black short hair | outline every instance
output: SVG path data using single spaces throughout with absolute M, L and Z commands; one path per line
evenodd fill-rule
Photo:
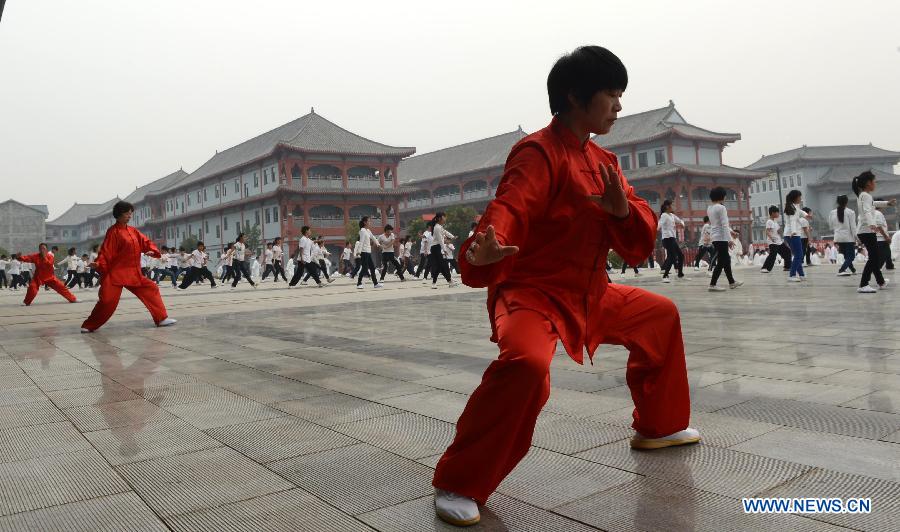
M 302 226 L 301 229 L 301 234 L 305 236 L 308 231 L 309 233 L 310 227 L 308 226 Z
M 59 249 L 58 246 L 55 245 L 51 247 L 51 250 L 57 250 Z M 40 244 L 45 246 L 48 244 L 44 243 L 42 243 Z
M 197 246 L 198 249 L 200 246 L 204 246 L 204 243 L 202 241 L 198 241 L 196 246 Z
M 393 226 L 389 224 L 388 224 L 384 226 L 384 231 L 393 230 Z
M 727 190 L 723 187 L 715 187 L 710 191 L 709 196 L 711 201 L 720 201 L 725 199 L 727 195 Z
M 362 228 L 363 228 L 366 222 L 367 222 L 369 218 L 368 216 L 364 216 L 360 219 L 359 223 L 359 227 Z
M 38 248 L 39 250 L 41 246 L 46 247 L 47 247 L 47 244 L 44 242 L 42 242 L 38 244 Z M 54 246 L 53 249 L 58 249 L 57 246 Z
M 114 205 L 112 213 L 113 217 L 117 219 L 122 215 L 128 212 L 132 212 L 135 210 L 133 205 L 131 203 L 124 201 L 119 201 Z
M 771 216 L 771 214 L 775 214 L 780 212 L 780 210 L 778 206 L 773 205 L 768 208 L 768 212 Z
M 803 207 L 802 210 L 808 214 L 812 212 L 811 208 L 809 207 Z
M 547 79 L 547 87 L 551 114 L 555 115 L 570 110 L 569 98 L 570 93 L 582 106 L 587 106 L 595 93 L 605 90 L 625 90 L 628 83 L 627 71 L 621 60 L 608 49 L 598 46 L 582 46 L 558 59 L 551 69 Z
M 709 222 L 709 218 L 708 216 L 704 216 L 703 219 L 704 222 Z
M 851 187 L 854 193 L 859 196 L 869 182 L 875 179 L 874 173 L 869 170 L 867 170 L 858 175 L 859 176 L 854 177 L 851 183 Z

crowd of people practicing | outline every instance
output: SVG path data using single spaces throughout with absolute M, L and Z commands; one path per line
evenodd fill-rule
M 521 139 L 511 150 L 496 195 L 459 249 L 459 263 L 443 213 L 437 213 L 418 238 L 418 265 L 414 268 L 413 239 L 397 236 L 389 224 L 377 238 L 370 229 L 368 217 L 360 219 L 358 241 L 345 243 L 336 274 L 355 278 L 361 290 L 366 277 L 379 289 L 391 265 L 400 280 L 422 276 L 436 289 L 439 277 L 456 287 L 450 269 L 456 269 L 467 286 L 487 289 L 487 315 L 499 357 L 489 365 L 457 422 L 455 439 L 437 463 L 433 481 L 437 517 L 454 525 L 469 526 L 480 521 L 480 507 L 529 451 L 536 422 L 550 394 L 550 366 L 559 342 L 575 363 L 583 364 L 585 352 L 590 360 L 600 344 L 622 345 L 630 350 L 625 377 L 634 403 L 632 448 L 648 450 L 700 442 L 700 432 L 689 426 L 691 406 L 679 309 L 669 298 L 637 286 L 614 282 L 598 267 L 613 250 L 626 266 L 644 263 L 660 237 L 666 254 L 662 267 L 663 282 L 685 278 L 685 257 L 678 240 L 678 226 L 685 225 L 666 200 L 658 216 L 627 182 L 615 155 L 590 139 L 609 132 L 622 108 L 620 100 L 629 80 L 625 66 L 611 51 L 598 46 L 584 46 L 558 59 L 548 75 L 547 86 L 552 120 L 548 126 Z M 191 250 L 159 247 L 129 224 L 134 206 L 120 201 L 113 209 L 114 223 L 99 248 L 80 256 L 73 249 L 61 260 L 43 243 L 37 253 L 1 259 L 15 287 L 28 286 L 24 304 L 30 305 L 41 286 L 52 288 L 74 303 L 76 299 L 69 290 L 76 284 L 89 288 L 99 279 L 99 299 L 80 331 L 91 334 L 113 315 L 123 287 L 143 301 L 157 326 L 174 325 L 163 304 L 158 283 L 168 279 L 181 290 L 205 281 L 213 288 L 230 280 L 232 289 L 244 278 L 255 289 L 253 269 L 262 269 L 261 282 L 272 276 L 292 286 L 312 280 L 320 287 L 334 280 L 329 254 L 321 238 L 310 238 L 310 227 L 303 227 L 298 248 L 287 263 L 281 238 L 265 244 L 259 259 L 253 259 L 242 234 L 225 248 L 214 277 L 203 242 Z M 865 171 L 852 181 L 858 212 L 849 209 L 847 196 L 839 196 L 830 217 L 836 247 L 825 254 L 829 263 L 841 263 L 838 276 L 854 275 L 858 241 L 867 255 L 857 291 L 870 294 L 888 286 L 881 272 L 891 238 L 879 210 L 895 202 L 874 200 L 875 175 Z M 786 196 L 784 210 L 771 206 L 766 229 L 769 250 L 748 259 L 770 275 L 779 259 L 791 282 L 805 281 L 804 263 L 808 253 L 810 210 L 803 208 L 801 191 L 792 189 Z M 693 267 L 710 270 L 710 291 L 726 291 L 717 282 L 723 273 L 731 289 L 742 286 L 732 273 L 732 257 L 743 257 L 737 232 L 730 227 L 725 188 L 713 188 Z M 66 264 L 66 284 L 53 273 L 56 264 Z M 380 277 L 372 257 L 381 252 Z M 878 288 L 868 285 L 873 276 Z

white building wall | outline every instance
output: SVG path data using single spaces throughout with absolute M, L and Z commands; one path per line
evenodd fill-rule
M 673 162 L 680 164 L 696 164 L 696 155 L 694 146 L 677 145 L 673 145 Z
M 706 165 L 717 166 L 721 164 L 720 151 L 718 146 L 716 145 L 701 144 L 699 148 L 699 165 Z

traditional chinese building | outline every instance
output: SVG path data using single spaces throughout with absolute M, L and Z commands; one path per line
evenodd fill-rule
M 727 190 L 726 205 L 732 229 L 740 231 L 742 241 L 749 242 L 751 237 L 750 183 L 766 173 L 732 167 L 724 164 L 722 155 L 725 147 L 741 138 L 740 134 L 714 132 L 688 123 L 670 100 L 669 106 L 640 113 L 619 117 L 609 134 L 594 137 L 594 142 L 616 154 L 624 174 L 640 196 L 646 199 L 657 212 L 665 198 L 673 201 L 675 213 L 686 222 L 684 236 L 688 245 L 696 245 L 709 203 L 709 190 L 720 185 Z
M 347 131 L 312 111 L 308 114 L 216 154 L 196 170 L 159 190 L 147 191 L 135 207 L 149 214 L 139 222 L 154 239 L 166 245 L 175 246 L 190 234 L 205 242 L 213 256 L 241 233 L 259 225 L 262 240 L 269 241 L 280 235 L 295 250 L 302 225 L 312 226 L 313 234 L 322 236 L 334 247 L 343 246 L 347 224 L 365 215 L 370 215 L 372 231 L 379 232 L 387 222 L 399 226 L 398 209 L 402 194 L 398 180 L 398 165 L 401 159 L 415 153 L 415 148 L 388 146 Z
M 751 189 L 751 208 L 754 218 L 754 242 L 765 242 L 765 222 L 769 205 L 783 207 L 784 196 L 792 189 L 801 190 L 804 205 L 812 208 L 814 237 L 830 236 L 831 231 L 827 223 L 828 215 L 835 206 L 837 196 L 844 194 L 850 197 L 850 208 L 856 211 L 856 198 L 851 189 L 852 178 L 869 169 L 876 175 L 877 182 L 876 197 L 897 198 L 900 194 L 900 175 L 896 175 L 893 170 L 900 161 L 900 153 L 869 145 L 806 146 L 762 157 L 746 168 L 766 173 L 764 177 L 753 181 Z M 896 230 L 896 209 L 890 208 L 884 212 L 891 228 Z
M 514 131 L 412 157 L 402 161 L 399 169 L 406 198 L 401 205 L 401 217 L 404 225 L 412 219 L 431 214 L 451 206 L 472 206 L 481 214 L 487 204 L 495 195 L 510 149 L 527 134 L 520 127 Z
M 0 203 L 0 247 L 11 253 L 30 253 L 35 251 L 39 243 L 45 240 L 45 222 L 48 215 L 47 205 L 27 205 L 11 199 Z
M 113 206 L 120 199 L 116 197 L 100 204 L 84 204 L 76 203 L 61 215 L 53 220 L 46 223 L 46 242 L 51 246 L 58 246 L 62 251 L 74 246 L 79 254 L 88 253 L 93 245 L 101 243 L 105 235 L 105 231 L 114 221 L 111 215 Z

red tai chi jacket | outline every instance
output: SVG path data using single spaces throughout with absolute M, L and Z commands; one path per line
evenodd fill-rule
M 473 266 L 463 259 L 459 261 L 463 283 L 472 287 L 488 287 L 488 310 L 492 327 L 492 341 L 497 341 L 495 310 L 497 301 L 502 298 L 508 311 L 525 308 L 543 313 L 554 326 L 569 356 L 581 365 L 585 347 L 591 360 L 596 347 L 602 342 L 602 324 L 589 325 L 608 284 L 605 266 L 609 249 L 615 250 L 627 263 L 636 264 L 647 258 L 655 245 L 657 222 L 655 214 L 646 201 L 636 195 L 621 173 L 616 156 L 589 140 L 580 139 L 555 117 L 548 126 L 520 140 L 512 149 L 494 200 L 489 205 L 479 222 L 476 233 L 493 224 L 500 245 L 518 245 L 520 252 L 489 266 Z M 622 181 L 629 205 L 629 215 L 623 219 L 614 218 L 587 197 L 605 192 L 599 170 L 601 164 L 614 166 Z M 475 235 L 461 245 L 460 254 L 463 258 Z
M 20 257 L 20 261 L 35 264 L 35 271 L 33 277 L 39 284 L 44 285 L 48 280 L 56 278 L 55 273 L 55 260 L 53 255 L 49 251 L 42 257 L 40 253 L 36 253 Z
M 140 286 L 142 277 L 140 258 L 143 252 L 157 258 L 161 256 L 157 247 L 149 238 L 133 227 L 117 223 L 107 230 L 104 241 L 99 250 L 97 261 L 97 269 L 103 276 L 102 282 L 107 282 L 117 286 Z

